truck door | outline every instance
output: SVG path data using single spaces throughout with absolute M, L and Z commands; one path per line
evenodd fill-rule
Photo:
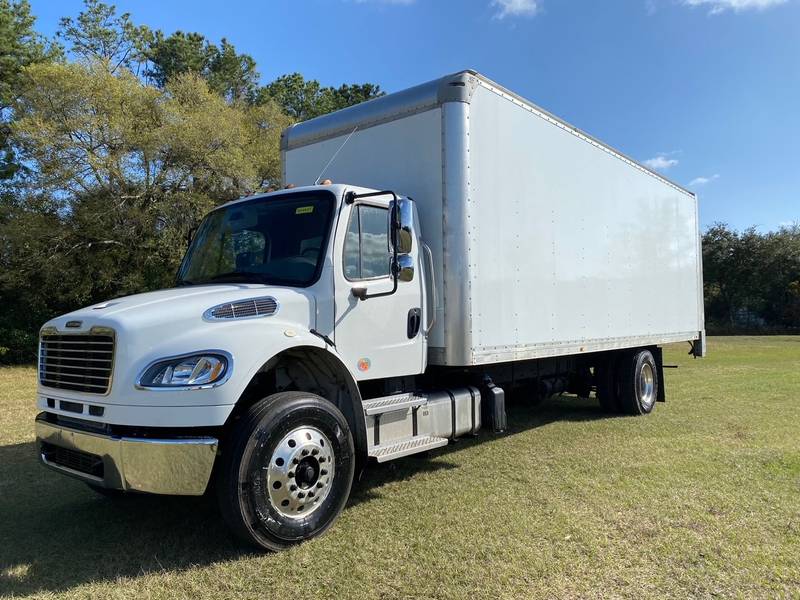
M 392 193 L 357 198 L 344 206 L 338 222 L 334 255 L 335 315 L 334 334 L 337 351 L 360 380 L 417 374 L 425 369 L 426 343 L 423 318 L 423 273 L 419 267 L 420 249 L 415 228 L 408 222 L 416 218 L 413 203 L 407 200 L 395 200 Z M 396 283 L 392 270 L 395 252 L 392 240 L 392 218 L 399 219 L 401 207 L 405 221 L 404 241 L 397 245 L 411 246 L 409 252 L 398 257 L 401 267 Z

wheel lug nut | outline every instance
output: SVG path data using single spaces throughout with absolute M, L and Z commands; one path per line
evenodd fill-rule
M 297 486 L 295 485 L 291 485 L 290 487 L 290 491 L 292 491 L 292 492 L 297 490 Z
M 304 449 L 301 454 L 303 455 L 301 456 L 307 456 L 309 454 L 308 450 Z
M 299 464 L 299 460 L 296 458 L 295 457 L 292 461 L 292 463 L 296 465 Z
M 319 450 L 315 448 L 315 449 L 312 450 L 311 454 L 315 456 L 318 454 L 319 454 Z
M 298 498 L 302 498 L 301 499 L 305 497 L 305 493 L 301 492 L 299 493 L 298 494 Z
M 319 461 L 317 462 L 324 463 L 326 459 L 324 458 L 326 457 L 321 457 L 317 460 Z
M 321 475 L 327 475 L 328 471 L 325 469 L 323 469 L 320 471 Z
M 294 471 L 290 471 L 288 474 L 289 479 L 290 478 L 294 478 L 295 474 Z
M 309 498 L 314 497 L 314 493 L 315 492 L 311 491 L 307 493 Z
M 317 482 L 316 486 L 317 488 L 321 488 L 323 487 L 323 483 L 321 482 Z

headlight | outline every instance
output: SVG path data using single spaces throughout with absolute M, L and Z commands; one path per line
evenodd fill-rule
M 200 387 L 222 382 L 230 370 L 230 357 L 216 353 L 200 353 L 192 355 L 187 355 L 160 360 L 153 363 L 147 367 L 137 381 L 137 386 L 147 388 Z

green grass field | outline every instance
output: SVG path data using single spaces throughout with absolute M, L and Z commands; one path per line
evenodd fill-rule
M 510 410 L 511 433 L 496 438 L 487 434 L 449 446 L 428 459 L 411 458 L 368 469 L 337 524 L 323 537 L 280 554 L 258 555 L 238 546 L 227 533 L 211 500 L 136 496 L 115 501 L 100 497 L 81 484 L 38 466 L 32 433 L 35 368 L 0 369 L 0 596 L 151 598 L 205 597 L 224 598 L 530 598 L 796 597 L 800 596 L 800 337 L 712 338 L 709 358 L 695 361 L 686 355 L 688 344 L 669 348 L 665 361 L 681 368 L 667 371 L 668 401 L 647 418 L 605 418 L 593 402 L 564 397 L 532 409 L 516 404 Z

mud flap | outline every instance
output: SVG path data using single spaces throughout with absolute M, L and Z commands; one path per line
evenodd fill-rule
M 663 351 L 661 347 L 653 347 L 652 352 L 656 363 L 658 384 L 657 391 L 657 402 L 666 402 L 665 384 L 663 362 Z

